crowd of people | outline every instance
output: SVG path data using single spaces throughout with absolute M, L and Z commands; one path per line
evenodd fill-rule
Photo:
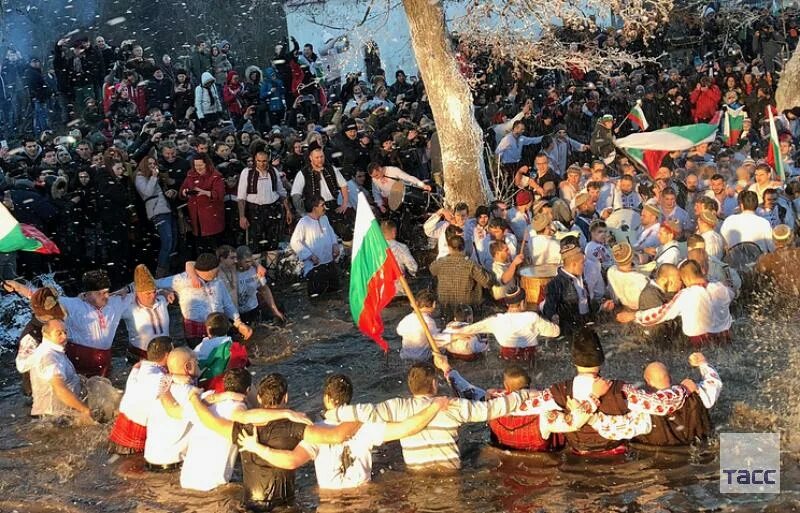
M 513 194 L 474 208 L 445 198 L 445 208 L 408 215 L 412 199 L 390 206 L 396 184 L 428 194 L 435 193 L 435 128 L 422 79 L 396 70 L 392 84 L 383 71 L 348 75 L 339 87 L 327 83 L 312 44 L 278 43 L 268 67 L 241 66 L 227 42 L 198 41 L 185 68 L 145 54 L 142 46 L 127 41 L 115 48 L 100 37 L 55 42 L 51 71 L 34 58 L 22 72 L 29 95 L 32 130 L 16 149 L 0 148 L 6 206 L 20 222 L 38 227 L 62 249 L 59 257 L 2 254 L 3 288 L 29 298 L 34 316 L 20 337 L 16 364 L 35 417 L 73 416 L 78 422 L 93 422 L 83 379 L 110 376 L 116 329 L 125 321 L 131 369 L 108 445 L 118 455 L 141 453 L 150 471 L 180 470 L 182 487 L 206 491 L 229 481 L 240 451 L 246 500 L 253 510 L 271 510 L 294 500 L 294 469 L 313 460 L 320 489 L 354 488 L 371 480 L 371 448 L 399 439 L 407 467 L 459 468 L 458 429 L 467 422 L 489 422 L 493 443 L 511 450 L 549 452 L 566 448 L 579 455 L 621 455 L 630 439 L 653 445 L 688 445 L 713 433 L 709 412 L 721 392 L 722 380 L 700 352 L 706 347 L 731 344 L 731 304 L 758 288 L 792 300 L 800 291 L 790 270 L 800 259 L 795 243 L 800 195 L 795 149 L 800 133 L 800 108 L 776 113 L 783 175 L 764 160 L 769 134 L 768 118 L 781 65 L 773 49 L 780 36 L 776 20 L 765 14 L 739 53 L 667 67 L 622 69 L 612 78 L 578 70 L 536 79 L 507 63 L 482 72 L 483 53 L 465 43 L 458 46 L 463 71 L 475 84 L 476 116 Z M 258 321 L 287 322 L 272 273 L 277 251 L 294 255 L 311 299 L 339 301 L 359 193 L 368 199 L 399 266 L 414 282 L 419 313 L 412 312 L 397 325 L 411 395 L 377 404 L 353 404 L 353 384 L 345 374 L 329 375 L 323 386 L 324 421 L 318 425 L 288 408 L 287 378 L 273 372 L 252 386 L 247 346 Z M 739 132 L 720 129 L 716 141 L 665 155 L 653 175 L 613 145 L 615 138 L 636 129 L 625 118 L 633 104 L 640 104 L 650 130 L 713 120 L 721 109 L 747 113 Z M 673 384 L 665 364 L 653 362 L 644 370 L 644 386 L 599 377 L 605 354 L 592 322 L 631 323 L 630 334 L 665 351 L 694 349 L 688 361 L 702 376 Z M 548 387 L 532 382 L 525 365 L 533 361 L 542 338 L 569 339 L 576 377 Z M 510 360 L 500 388 L 485 390 L 472 384 L 449 363 L 487 358 L 494 340 L 501 359 Z M 19 279 L 51 269 L 64 284 L 65 293 L 47 287 L 32 290 Z M 438 397 L 437 368 L 444 374 L 457 398 Z M 406 236 L 418 228 L 432 248 L 421 251 Z M 175 319 L 182 323 L 182 339 L 173 339 Z

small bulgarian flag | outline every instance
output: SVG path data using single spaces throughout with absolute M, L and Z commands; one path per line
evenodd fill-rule
M 654 178 L 664 158 L 669 152 L 686 150 L 703 143 L 711 142 L 715 139 L 719 124 L 707 123 L 696 124 L 667 128 L 644 133 L 636 133 L 620 139 L 615 139 L 615 145 L 620 148 L 628 155 L 641 167 L 647 170 Z
M 384 325 L 381 316 L 381 312 L 395 296 L 396 289 L 394 281 L 403 275 L 390 249 L 374 216 L 367 200 L 363 193 L 359 191 L 352 254 L 349 299 L 352 316 L 361 331 L 375 341 L 384 351 L 388 351 L 388 345 L 383 338 Z
M 733 146 L 737 145 L 743 129 L 743 121 L 748 118 L 743 105 L 738 108 L 733 108 L 728 106 L 725 111 L 723 130 L 725 137 L 727 146 Z
M 766 160 L 775 171 L 777 177 L 784 183 L 786 179 L 782 158 L 780 152 L 780 144 L 773 116 L 772 107 L 768 105 L 767 110 L 769 119 L 770 129 L 770 137 L 768 150 Z
M 60 253 L 58 247 L 48 238 L 36 228 L 30 225 L 20 224 L 9 211 L 6 206 L 0 203 L 0 253 L 9 253 L 17 250 L 35 252 L 43 254 L 56 254 Z
M 225 372 L 230 369 L 247 367 L 249 362 L 246 348 L 243 345 L 233 341 L 230 337 L 225 337 L 224 341 L 207 352 L 203 351 L 198 354 L 199 365 L 201 370 L 201 374 L 199 380 L 205 389 L 220 392 L 224 391 L 223 376 Z M 215 339 L 204 339 L 203 344 Z
M 642 132 L 648 130 L 649 124 L 645 117 L 644 113 L 641 107 L 641 100 L 637 100 L 635 104 L 631 109 L 626 118 Z

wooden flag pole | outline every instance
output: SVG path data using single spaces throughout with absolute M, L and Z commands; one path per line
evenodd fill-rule
M 431 347 L 434 357 L 441 357 L 442 355 L 437 345 L 436 344 L 425 319 L 417 304 L 414 296 L 404 276 L 400 275 L 399 280 L 412 308 L 421 324 L 427 339 Z

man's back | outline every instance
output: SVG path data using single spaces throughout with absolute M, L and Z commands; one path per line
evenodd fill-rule
M 724 239 L 729 248 L 743 242 L 752 242 L 758 245 L 762 252 L 766 253 L 772 249 L 772 229 L 770 223 L 765 219 L 756 215 L 754 212 L 745 212 L 741 214 L 735 214 L 725 219 L 720 229 L 720 233 Z
M 181 462 L 185 454 L 191 423 L 186 413 L 191 407 L 189 403 L 189 395 L 194 387 L 190 384 L 173 382 L 170 387 L 170 391 L 175 400 L 184 410 L 183 416 L 179 419 L 172 418 L 163 407 L 161 401 L 157 399 L 152 402 L 147 419 L 147 437 L 144 452 L 144 458 L 148 463 L 156 465 L 170 465 Z
M 253 453 L 243 452 L 241 456 L 246 501 L 271 508 L 289 504 L 294 500 L 295 470 L 284 470 L 273 467 Z M 286 420 L 278 420 L 265 425 L 256 427 L 259 443 L 275 449 L 292 450 L 302 441 L 306 426 Z M 254 427 L 234 422 L 231 441 L 236 445 L 240 432 L 251 433 Z
M 462 252 L 452 252 L 452 253 L 434 262 L 430 266 L 431 273 L 438 278 L 437 291 L 437 300 L 443 305 L 468 304 L 472 305 L 480 303 L 482 295 L 481 288 L 491 286 L 492 278 L 487 271 L 467 258 Z

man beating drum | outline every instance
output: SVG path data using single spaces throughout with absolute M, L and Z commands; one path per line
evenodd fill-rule
M 386 213 L 389 206 L 388 203 L 392 187 L 399 181 L 409 184 L 429 192 L 431 191 L 431 187 L 415 177 L 406 173 L 397 167 L 387 166 L 381 166 L 378 162 L 373 162 L 368 165 L 367 170 L 372 180 L 372 192 L 374 200 L 376 204 L 382 213 Z

